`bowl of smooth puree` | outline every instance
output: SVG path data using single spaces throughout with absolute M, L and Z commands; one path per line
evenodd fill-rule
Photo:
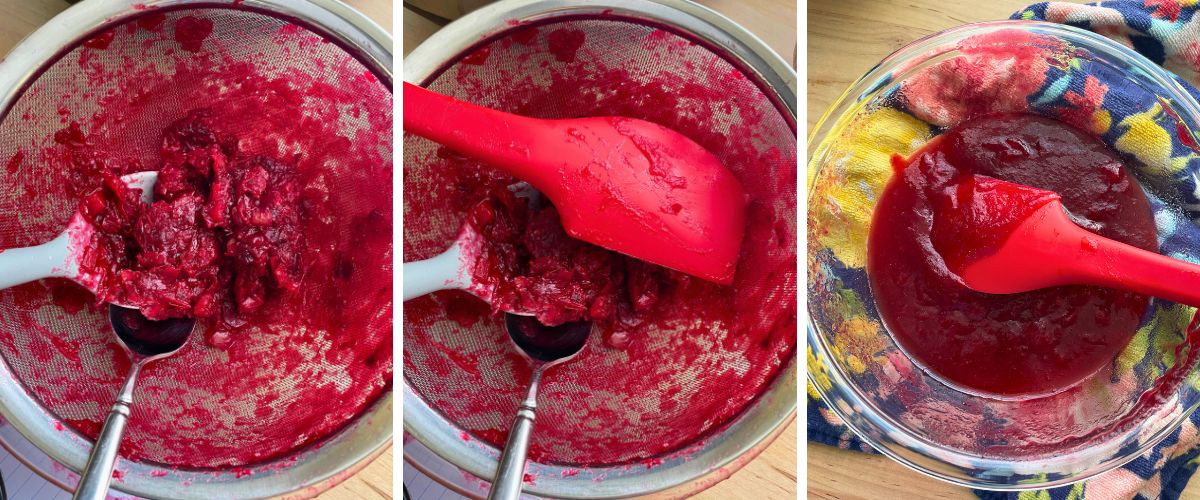
M 808 384 L 839 418 L 875 449 L 925 474 L 974 488 L 1012 490 L 1043 488 L 1086 479 L 1136 458 L 1182 426 L 1200 401 L 1200 378 L 1192 373 L 1200 354 L 1200 331 L 1192 324 L 1195 308 L 1128 292 L 1085 286 L 1059 287 L 1012 295 L 990 295 L 969 290 L 947 267 L 937 250 L 951 243 L 933 229 L 930 206 L 968 201 L 971 187 L 955 180 L 965 171 L 1057 192 L 1077 223 L 1098 234 L 1179 259 L 1200 262 L 1200 237 L 1195 200 L 1200 162 L 1194 132 L 1200 130 L 1200 106 L 1167 71 L 1123 46 L 1093 33 L 1058 24 L 1018 21 L 964 25 L 915 41 L 883 60 L 832 105 L 810 135 L 808 185 Z

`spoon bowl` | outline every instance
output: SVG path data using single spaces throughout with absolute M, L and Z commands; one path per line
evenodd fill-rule
M 534 363 L 544 363 L 550 365 L 560 364 L 572 359 L 582 351 L 591 333 L 592 323 L 587 321 L 571 322 L 552 327 L 541 324 L 534 317 L 512 314 L 505 314 L 505 327 L 510 339 L 524 357 Z
M 157 321 L 148 319 L 136 309 L 110 304 L 108 312 L 109 319 L 119 344 L 125 350 L 132 360 L 143 358 L 147 362 L 173 355 L 185 346 L 198 321 L 193 318 L 171 318 Z

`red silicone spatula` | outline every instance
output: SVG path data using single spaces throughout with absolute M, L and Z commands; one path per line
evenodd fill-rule
M 503 170 L 528 183 L 549 198 L 559 212 L 563 227 L 570 236 L 643 260 L 723 284 L 732 282 L 743 234 L 746 199 L 740 183 L 711 153 L 677 132 L 649 122 L 629 118 L 603 117 L 551 120 L 529 118 L 477 106 L 405 83 L 403 87 L 404 129 Z
M 1020 217 L 1003 224 L 985 224 L 963 225 L 952 253 L 939 249 L 951 270 L 961 276 L 968 287 L 981 292 L 1001 294 L 1021 292 L 1060 285 L 1077 284 L 1095 285 L 1141 293 L 1193 306 L 1200 306 L 1200 266 L 1141 249 L 1097 235 L 1077 225 L 1071 220 L 1056 193 L 984 177 L 976 176 L 974 210 L 991 210 L 1001 213 L 1020 213 Z M 1001 220 L 1005 218 L 983 214 L 974 220 Z

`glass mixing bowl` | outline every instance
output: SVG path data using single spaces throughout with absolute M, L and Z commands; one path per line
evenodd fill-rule
M 1141 455 L 1181 425 L 1200 402 L 1200 376 L 1193 374 L 1200 333 L 1187 327 L 1195 309 L 1155 299 L 1151 303 L 1133 340 L 1111 363 L 1078 384 L 1052 396 L 1016 401 L 970 394 L 947 385 L 913 363 L 890 337 L 875 308 L 866 271 L 866 240 L 875 201 L 891 174 L 889 155 L 908 155 L 936 133 L 980 112 L 1018 111 L 1050 116 L 1093 131 L 1112 148 L 1131 158 L 1128 164 L 1150 198 L 1163 254 L 1200 263 L 1195 196 L 1200 163 L 1193 131 L 1200 130 L 1200 105 L 1168 72 L 1129 49 L 1097 34 L 1058 24 L 1017 21 L 965 25 L 917 40 L 886 58 L 838 99 L 814 128 L 809 140 L 808 205 L 808 373 L 810 382 L 839 417 L 873 448 L 919 471 L 944 480 L 976 488 L 999 490 L 1035 489 L 1079 481 L 1121 465 Z M 1150 110 L 1131 118 L 1109 113 L 1103 104 L 1141 102 Z M 1052 98 L 1074 90 L 1081 112 L 1067 113 Z M 1088 104 L 1100 81 L 1109 82 L 1108 98 Z M 1069 72 L 1078 79 L 1058 81 Z

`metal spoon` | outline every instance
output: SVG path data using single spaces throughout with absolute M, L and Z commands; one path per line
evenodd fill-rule
M 566 362 L 581 353 L 592 331 L 592 323 L 587 321 L 567 323 L 552 327 L 543 325 L 532 317 L 510 314 L 506 314 L 506 329 L 518 352 L 532 364 L 533 370 L 527 396 L 520 406 L 511 428 L 504 450 L 499 461 L 487 500 L 518 500 L 521 494 L 526 457 L 531 436 L 537 403 L 537 393 L 543 373 L 552 367 Z
M 123 432 L 130 414 L 133 392 L 139 372 L 146 364 L 175 354 L 186 344 L 196 326 L 195 318 L 183 318 L 154 321 L 148 319 L 137 310 L 109 304 L 109 318 L 119 344 L 131 361 L 131 368 L 93 448 L 73 498 L 77 500 L 100 500 L 106 497 Z

